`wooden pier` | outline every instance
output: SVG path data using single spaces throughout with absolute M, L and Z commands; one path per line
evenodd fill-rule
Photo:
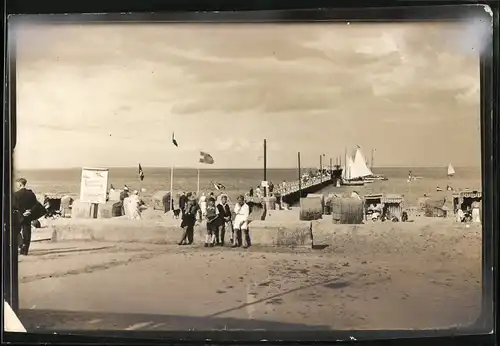
M 314 193 L 332 184 L 333 182 L 332 178 L 328 176 L 322 177 L 324 178 L 316 177 L 312 178 L 305 182 L 299 183 L 299 181 L 290 182 L 285 184 L 281 184 L 277 186 L 275 186 L 273 192 L 269 195 L 279 198 L 281 201 L 290 205 L 299 202 L 301 197 L 306 197 L 310 193 Z M 246 197 L 247 202 L 255 204 L 261 203 L 264 199 L 263 197 L 250 197 Z

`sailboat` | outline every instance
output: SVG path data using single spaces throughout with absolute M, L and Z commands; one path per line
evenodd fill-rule
M 451 163 L 450 162 L 448 166 L 447 173 L 448 177 L 453 177 L 455 175 L 455 171 Z
M 361 179 L 363 177 L 358 173 L 359 168 L 355 163 L 352 158 L 348 155 L 346 155 L 346 162 L 342 172 L 342 182 L 341 184 L 345 186 L 363 186 L 365 182 Z
M 364 183 L 371 183 L 375 180 L 373 177 L 374 175 L 370 168 L 368 167 L 367 162 L 361 150 L 360 146 L 358 146 L 354 156 L 354 161 L 355 171 L 360 178 L 366 182 Z

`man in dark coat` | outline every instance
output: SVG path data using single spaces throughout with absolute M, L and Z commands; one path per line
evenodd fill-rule
M 221 197 L 221 202 L 217 205 L 219 221 L 218 228 L 216 232 L 216 245 L 224 246 L 226 229 L 231 232 L 230 235 L 231 243 L 233 242 L 233 238 L 232 225 L 231 221 L 232 217 L 231 209 L 227 203 L 227 195 L 223 194 Z
M 125 210 L 124 203 L 125 197 L 126 199 L 129 195 L 129 191 L 130 192 L 127 186 L 124 186 L 123 191 L 120 192 L 121 211 L 121 215 L 125 215 Z
M 32 190 L 26 188 L 27 180 L 23 178 L 16 179 L 16 186 L 17 190 L 13 195 L 13 209 L 15 221 L 15 228 L 16 233 L 21 235 L 22 239 L 20 246 L 20 255 L 27 255 L 28 253 L 31 240 L 31 223 L 32 219 L 30 217 L 32 213 L 32 209 L 38 202 L 36 197 Z
M 179 198 L 179 207 L 181 211 L 182 215 L 183 218 L 185 214 L 185 209 L 187 201 L 188 201 L 188 197 L 187 197 L 185 192 L 182 192 L 181 196 Z
M 183 230 L 181 241 L 177 244 L 182 245 L 190 245 L 193 243 L 194 233 L 194 228 L 196 221 L 196 216 L 199 210 L 199 206 L 194 195 L 190 191 L 186 196 L 185 195 L 186 199 L 184 211 L 181 224 L 181 227 Z

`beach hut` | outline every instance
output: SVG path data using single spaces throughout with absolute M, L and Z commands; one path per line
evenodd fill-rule
M 321 219 L 323 214 L 323 197 L 313 196 L 302 198 L 300 200 L 300 217 L 299 215 L 300 220 L 310 221 L 315 220 Z
M 332 211 L 332 199 L 336 197 L 338 195 L 334 194 L 328 194 L 325 199 L 324 206 L 324 213 L 327 215 L 331 215 Z
M 425 195 L 422 197 L 418 198 L 417 204 L 418 206 L 418 211 L 425 211 L 426 205 L 428 200 L 430 200 L 431 199 L 427 196 Z
M 47 210 L 47 216 L 53 216 L 60 215 L 65 216 L 62 214 L 68 215 L 72 212 L 70 210 L 73 200 L 70 196 L 54 193 L 44 193 L 42 194 L 37 194 L 37 198 L 41 204 L 45 206 Z
M 402 195 L 396 194 L 372 194 L 364 196 L 364 209 L 365 219 L 367 219 L 369 214 L 369 209 L 371 205 L 376 205 L 380 206 L 381 216 L 384 216 L 392 218 L 395 217 L 400 221 L 403 210 L 403 205 L 404 199 Z
M 482 194 L 480 191 L 464 190 L 457 193 L 453 194 L 453 211 L 456 212 L 459 208 L 465 211 L 472 208 L 472 204 L 475 202 L 482 202 Z
M 153 209 L 156 210 L 161 210 L 165 212 L 170 211 L 171 209 L 171 203 L 170 192 L 168 191 L 161 190 L 152 195 L 152 201 Z
M 71 217 L 71 210 L 74 199 L 70 196 L 67 195 L 63 196 L 62 195 L 60 202 L 60 208 L 61 216 L 64 217 Z
M 324 213 L 325 205 L 325 196 L 322 194 L 317 194 L 309 193 L 308 195 L 307 193 L 307 198 L 316 198 L 320 200 L 321 201 L 322 213 Z
M 111 190 L 110 188 L 108 195 L 108 200 L 116 202 L 116 201 L 120 201 L 120 195 L 123 190 L 119 189 L 115 189 Z
M 425 201 L 424 214 L 427 217 L 447 217 L 448 213 L 448 208 L 445 206 L 446 202 L 446 198 L 436 199 L 432 199 L 430 198 Z
M 397 194 L 387 194 L 382 197 L 383 211 L 383 215 L 389 215 L 395 217 L 399 220 L 401 220 L 404 204 L 404 196 Z
M 364 211 L 365 219 L 367 219 L 369 215 L 369 210 L 372 205 L 380 206 L 380 212 L 382 212 L 382 207 L 383 194 L 368 194 L 363 197 L 363 207 Z
M 333 196 L 331 200 L 331 211 L 332 219 L 333 223 L 338 224 L 361 224 L 363 221 L 364 211 L 363 204 L 363 200 L 353 197 Z

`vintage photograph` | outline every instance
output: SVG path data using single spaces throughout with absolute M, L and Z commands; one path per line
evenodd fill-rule
M 209 24 L 166 23 L 22 24 L 15 31 L 17 143 L 13 156 L 14 175 L 13 218 L 19 238 L 19 319 L 27 331 L 114 330 L 139 331 L 194 330 L 320 330 L 429 329 L 471 326 L 479 316 L 481 307 L 481 246 L 482 218 L 479 54 L 474 23 L 400 23 L 320 22 L 314 23 Z

